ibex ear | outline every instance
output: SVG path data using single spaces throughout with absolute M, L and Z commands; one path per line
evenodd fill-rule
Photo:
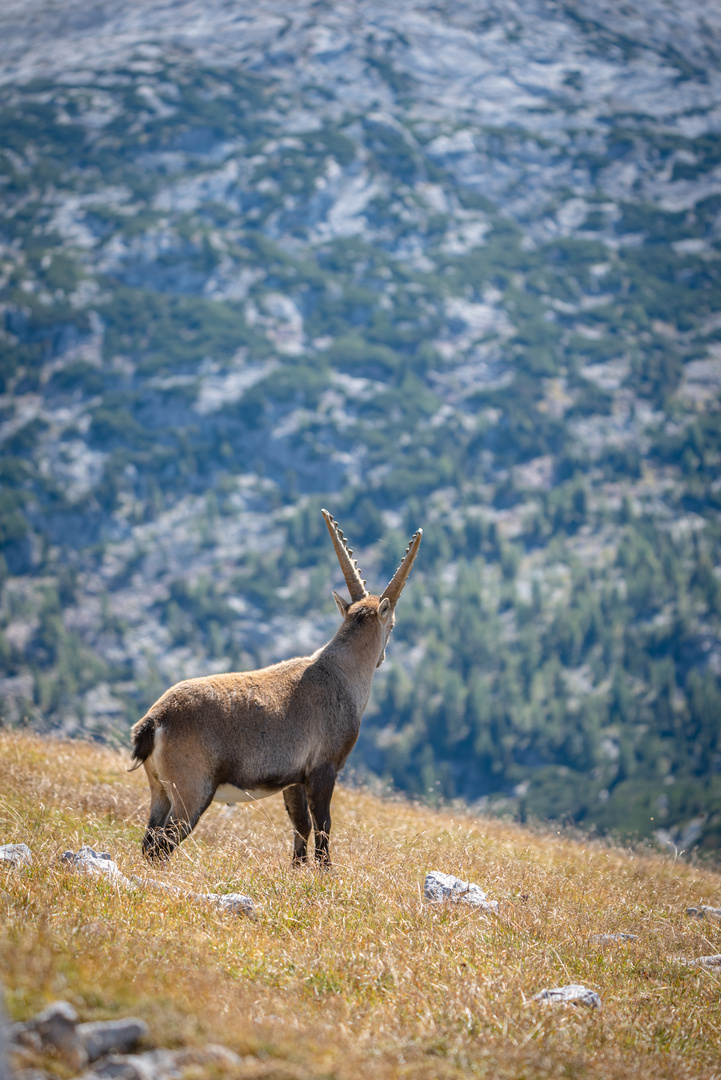
M 391 603 L 390 599 L 386 597 L 387 598 L 382 599 L 379 605 L 378 609 L 378 613 L 381 619 L 384 620 L 387 618 L 389 613 L 391 609 Z
M 348 602 L 334 590 L 333 590 L 332 594 L 338 609 L 342 617 L 345 618 L 347 612 L 350 606 Z

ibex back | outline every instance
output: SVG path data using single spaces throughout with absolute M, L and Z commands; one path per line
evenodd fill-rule
M 150 813 L 142 850 L 149 857 L 167 857 L 190 832 L 213 800 L 228 803 L 254 801 L 281 791 L 294 829 L 294 863 L 306 861 L 309 833 L 314 827 L 316 860 L 329 864 L 330 804 L 336 778 L 356 742 L 375 670 L 384 661 L 386 645 L 395 621 L 395 607 L 417 553 L 423 531 L 417 530 L 394 577 L 380 596 L 370 595 L 340 528 L 328 512 L 322 510 L 350 593 L 350 603 L 334 591 L 333 595 L 344 622 L 330 642 L 308 657 L 291 659 L 253 672 L 222 674 L 183 681 L 170 688 L 132 729 L 134 769 L 144 764 L 152 795 Z

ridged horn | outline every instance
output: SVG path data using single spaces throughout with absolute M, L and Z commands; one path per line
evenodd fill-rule
M 418 551 L 422 537 L 422 529 L 418 529 L 411 540 L 404 556 L 398 568 L 390 582 L 382 594 L 381 599 L 388 598 L 394 607 L 403 589 Z
M 352 558 L 353 551 L 348 547 L 345 537 L 338 524 L 327 510 L 322 509 L 322 513 L 329 531 L 351 598 L 351 602 L 355 602 L 364 598 L 369 595 L 357 564 Z

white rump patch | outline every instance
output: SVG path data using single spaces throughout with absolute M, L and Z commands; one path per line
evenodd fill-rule
M 240 803 L 252 802 L 266 798 L 277 793 L 282 788 L 261 788 L 245 790 L 230 784 L 220 784 L 216 791 L 212 800 L 228 805 Z

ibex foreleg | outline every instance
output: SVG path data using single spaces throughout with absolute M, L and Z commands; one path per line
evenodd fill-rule
M 298 865 L 307 860 L 307 843 L 311 832 L 312 824 L 305 791 L 302 785 L 296 784 L 287 788 L 282 792 L 287 812 L 293 825 L 294 836 L 293 864 Z
M 315 849 L 315 857 L 320 866 L 330 867 L 329 846 L 329 839 L 331 827 L 330 805 L 336 778 L 336 768 L 330 763 L 318 767 L 306 778 L 305 787 L 314 827 Z

